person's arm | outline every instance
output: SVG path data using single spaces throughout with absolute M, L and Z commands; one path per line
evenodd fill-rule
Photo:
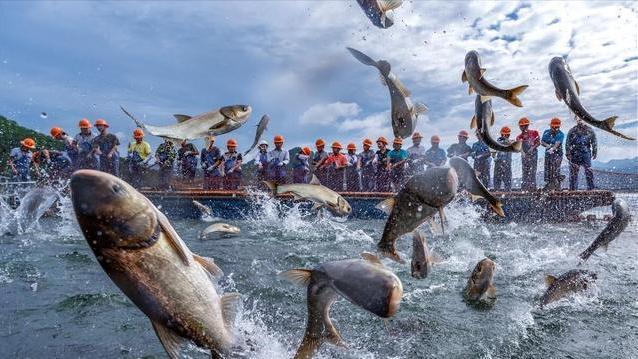
M 284 150 L 282 150 L 283 154 L 283 158 L 281 162 L 280 161 L 280 166 L 285 166 L 289 163 L 290 159 L 289 160 L 289 155 L 288 151 Z
M 597 139 L 594 131 L 590 129 L 589 130 L 591 134 L 591 141 L 592 155 L 592 159 L 596 159 L 597 155 Z
M 451 158 L 452 156 L 453 158 L 453 153 L 452 148 L 453 150 L 453 145 L 449 147 L 448 148 L 447 153 L 447 157 Z
M 115 139 L 114 144 L 113 146 L 109 152 L 107 156 L 108 158 L 112 158 L 113 154 L 117 151 L 118 146 L 120 145 L 119 140 L 116 136 Z

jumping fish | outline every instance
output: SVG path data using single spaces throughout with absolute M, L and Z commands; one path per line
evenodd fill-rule
M 610 242 L 611 242 L 623 232 L 630 222 L 631 217 L 627 203 L 622 199 L 618 198 L 613 202 L 612 207 L 613 218 L 609 221 L 607 225 L 588 248 L 579 255 L 579 256 L 584 263 L 597 249 L 602 247 L 605 251 Z
M 391 101 L 391 115 L 393 132 L 395 137 L 407 138 L 414 132 L 419 114 L 426 112 L 428 107 L 421 103 L 412 104 L 410 99 L 411 93 L 399 80 L 394 73 L 391 72 L 391 66 L 388 61 L 382 60 L 376 61 L 359 51 L 355 49 L 347 47 L 348 51 L 358 60 L 362 63 L 377 68 L 381 75 L 382 81 L 389 89 Z
M 360 256 L 364 259 L 351 259 L 328 262 L 322 264 L 313 269 L 294 269 L 281 273 L 281 276 L 294 283 L 307 288 L 307 301 L 308 315 L 307 324 L 304 336 L 294 358 L 299 359 L 311 358 L 325 341 L 345 348 L 345 344 L 330 318 L 330 308 L 340 295 L 352 303 L 382 318 L 390 318 L 398 311 L 403 293 L 402 283 L 394 273 L 383 265 L 379 259 L 372 254 L 363 252 Z
M 377 207 L 389 213 L 382 236 L 377 245 L 378 250 L 381 254 L 398 262 L 403 262 L 396 249 L 396 242 L 401 236 L 414 230 L 438 212 L 442 214 L 442 208 L 452 201 L 457 192 L 458 186 L 458 180 L 456 172 L 450 168 L 437 167 L 428 169 L 424 173 L 416 175 L 410 178 L 396 196 L 385 200 Z
M 411 265 L 411 276 L 418 279 L 422 279 L 426 278 L 431 270 L 432 266 L 437 260 L 431 253 L 428 247 L 426 237 L 418 229 L 413 232 L 413 251 Z
M 470 194 L 473 201 L 481 197 L 487 200 L 492 210 L 498 215 L 502 217 L 505 217 L 501 202 L 492 195 L 480 181 L 477 177 L 475 171 L 465 159 L 456 156 L 449 159 L 450 166 L 456 170 L 460 182 Z
M 186 115 L 174 115 L 178 122 L 177 124 L 166 126 L 157 126 L 147 125 L 138 120 L 120 105 L 121 110 L 136 123 L 137 126 L 147 131 L 152 135 L 172 140 L 174 142 L 204 138 L 212 135 L 216 136 L 230 132 L 242 126 L 248 119 L 252 111 L 251 107 L 246 105 L 234 105 L 223 107 L 219 109 L 201 114 L 193 117 Z
M 475 91 L 480 97 L 481 102 L 485 102 L 494 96 L 499 97 L 518 107 L 522 107 L 522 104 L 518 96 L 529 86 L 525 85 L 520 86 L 507 90 L 501 89 L 488 82 L 484 76 L 486 69 L 482 67 L 480 57 L 477 51 L 473 50 L 467 53 L 465 59 L 465 68 L 462 77 L 462 82 L 469 82 L 469 94 L 471 94 Z
M 226 294 L 220 297 L 216 291 L 212 279 L 222 276 L 222 272 L 210 258 L 202 257 L 192 253 L 163 214 L 145 197 L 124 181 L 107 173 L 91 170 L 79 170 L 72 175 L 70 185 L 74 210 L 82 232 L 101 266 L 111 279 L 150 320 L 159 339 L 170 358 L 180 358 L 180 345 L 188 339 L 200 347 L 209 349 L 213 358 L 221 358 L 224 353 L 228 352 L 234 340 L 232 329 L 239 295 L 235 293 Z
M 203 204 L 196 200 L 193 200 L 192 202 L 195 207 L 202 213 L 202 217 L 213 217 L 212 211 L 211 211 L 210 207 L 207 206 Z
M 564 102 L 571 111 L 579 118 L 591 125 L 595 127 L 625 139 L 632 140 L 636 139 L 621 133 L 613 129 L 617 116 L 613 116 L 601 121 L 594 118 L 584 107 L 581 103 L 579 97 L 580 93 L 580 89 L 578 84 L 575 80 L 568 65 L 562 57 L 555 57 L 551 59 L 548 67 L 549 73 L 554 85 L 557 99 Z
M 224 223 L 216 223 L 209 226 L 203 230 L 200 234 L 200 239 L 209 239 L 215 237 L 225 238 L 239 234 L 242 231 L 238 227 Z
M 244 156 L 245 156 L 256 147 L 264 131 L 266 130 L 270 120 L 269 116 L 265 114 L 262 117 L 258 123 L 254 141 L 253 143 L 247 151 L 245 151 Z
M 541 308 L 546 305 L 553 302 L 569 296 L 574 293 L 586 290 L 590 284 L 594 282 L 597 278 L 596 274 L 592 272 L 584 270 L 570 270 L 557 278 L 551 275 L 546 276 L 545 280 L 548 287 L 541 299 Z
M 389 28 L 394 24 L 394 20 L 393 16 L 394 14 L 393 10 L 401 6 L 403 1 L 404 0 L 357 0 L 357 2 L 374 25 L 380 28 Z
M 349 203 L 340 195 L 336 192 L 322 185 L 314 174 L 312 180 L 307 184 L 278 184 L 272 181 L 263 181 L 272 190 L 275 195 L 292 194 L 295 200 L 307 200 L 314 203 L 313 209 L 326 208 L 332 213 L 339 216 L 346 216 L 350 214 L 352 209 Z
M 494 123 L 495 119 L 495 115 L 492 109 L 491 99 L 482 103 L 479 95 L 477 95 L 475 102 L 475 114 L 472 119 L 470 126 L 472 128 L 476 128 L 477 136 L 491 148 L 497 151 L 504 152 L 520 152 L 522 148 L 522 141 L 516 141 L 508 145 L 503 145 L 493 139 L 490 133 L 490 128 Z
M 496 289 L 493 284 L 493 277 L 496 265 L 493 261 L 488 258 L 484 258 L 483 260 L 479 261 L 473 270 L 464 290 L 464 297 L 467 302 L 474 304 L 493 304 L 496 299 Z

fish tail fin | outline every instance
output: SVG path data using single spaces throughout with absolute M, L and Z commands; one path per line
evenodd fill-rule
M 615 126 L 615 122 L 618 117 L 619 116 L 612 116 L 602 121 L 604 122 L 606 127 L 611 130 Z
M 279 276 L 289 281 L 294 284 L 296 284 L 300 286 L 307 287 L 310 282 L 312 274 L 312 270 L 308 269 L 300 268 L 296 268 L 298 269 L 293 269 L 286 271 L 280 273 Z
M 519 140 L 512 143 L 512 149 L 516 152 L 521 152 L 522 150 L 522 145 L 523 145 L 522 141 Z
M 353 48 L 347 47 L 346 48 L 357 60 L 366 65 L 373 66 L 378 68 L 378 66 L 377 62 L 365 54 Z
M 275 195 L 277 194 L 278 185 L 276 182 L 272 181 L 263 181 L 264 184 L 271 190 L 272 190 Z
M 523 107 L 521 101 L 518 97 L 518 94 L 519 95 L 528 88 L 528 85 L 522 85 L 507 91 L 507 96 L 506 100 L 512 104 L 518 107 Z
M 490 207 L 495 213 L 501 217 L 505 217 L 505 214 L 503 210 L 502 205 L 500 201 L 495 201 L 494 203 L 490 203 Z
M 405 264 L 405 262 L 400 256 L 392 242 L 388 243 L 388 241 L 382 239 L 377 246 L 378 251 L 381 256 L 389 258 L 399 263 Z
M 307 331 L 303 339 L 295 354 L 294 359 L 308 359 L 312 358 L 319 348 L 322 345 L 326 338 L 321 336 L 316 335 Z

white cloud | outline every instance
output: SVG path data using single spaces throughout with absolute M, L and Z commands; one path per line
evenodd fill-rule
M 303 124 L 316 124 L 326 126 L 334 125 L 339 120 L 349 119 L 357 115 L 362 111 L 359 105 L 355 103 L 350 103 L 336 102 L 334 103 L 313 105 L 300 116 L 300 122 Z

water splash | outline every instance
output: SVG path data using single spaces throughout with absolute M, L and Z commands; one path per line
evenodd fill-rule
M 0 200 L 0 212 L 2 215 L 2 220 L 0 223 L 0 233 L 19 234 L 25 233 L 36 227 L 38 221 L 52 206 L 60 197 L 59 192 L 52 187 L 43 187 L 41 188 L 33 188 L 22 197 L 20 198 L 18 207 L 14 210 L 3 200 Z

